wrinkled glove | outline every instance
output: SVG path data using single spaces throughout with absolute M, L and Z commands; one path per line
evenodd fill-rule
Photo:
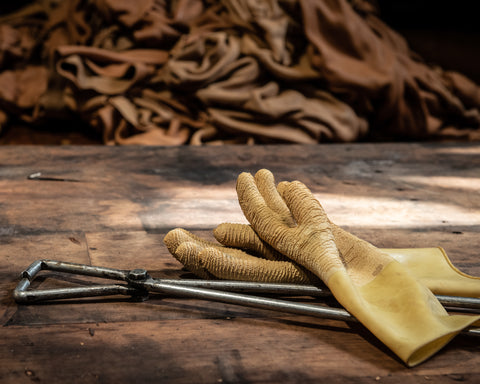
M 163 241 L 172 255 L 183 264 L 185 268 L 199 277 L 207 279 L 215 278 L 233 280 L 244 280 L 260 282 L 304 284 L 314 284 L 320 282 L 315 276 L 296 264 L 286 260 L 273 249 L 264 243 L 257 241 L 258 248 L 255 249 L 257 257 L 249 254 L 239 249 L 229 248 L 217 243 L 205 240 L 181 228 L 177 228 L 167 233 Z
M 254 178 L 250 174 L 242 173 L 237 180 L 237 192 L 240 205 L 247 219 L 260 238 L 281 253 L 321 278 L 341 304 L 404 361 L 409 366 L 417 365 L 438 351 L 459 332 L 476 321 L 479 317 L 456 315 L 450 316 L 432 293 L 422 284 L 401 264 L 381 250 L 331 224 L 321 206 L 305 185 L 297 181 L 280 183 L 277 191 L 272 174 L 266 170 L 260 170 Z
M 388 254 L 407 269 L 419 281 L 435 294 L 440 295 L 471 297 L 480 297 L 480 277 L 468 275 L 457 269 L 449 259 L 444 249 L 440 247 L 433 247 L 429 248 L 394 248 L 390 249 L 380 248 L 381 252 Z M 268 246 L 255 232 L 251 226 L 246 224 L 222 223 L 213 232 L 216 240 L 224 246 L 242 249 L 260 250 Z M 332 223 L 331 224 L 337 247 L 341 253 L 345 251 L 351 241 L 359 241 L 354 236 Z M 240 269 L 233 278 L 239 280 L 247 280 L 254 281 L 248 276 L 243 275 Z
M 319 284 L 320 280 L 303 268 L 288 259 L 272 248 L 261 239 L 250 226 L 245 224 L 223 223 L 214 229 L 213 233 L 216 239 L 220 244 L 204 240 L 181 228 L 176 228 L 167 234 L 164 240 L 171 254 L 184 265 L 187 270 L 204 279 L 210 279 L 214 278 L 258 282 L 302 284 Z M 400 263 L 418 280 L 435 294 L 442 295 L 473 297 L 480 297 L 480 278 L 468 275 L 458 270 L 452 263 L 442 247 L 428 248 L 380 249 Z M 354 236 L 331 223 L 337 246 L 341 252 L 349 244 L 341 245 L 341 238 Z M 177 249 L 182 243 L 193 243 L 182 247 Z M 207 252 L 207 248 L 215 249 Z M 337 235 L 344 233 L 342 237 Z M 249 254 L 241 250 L 246 250 Z

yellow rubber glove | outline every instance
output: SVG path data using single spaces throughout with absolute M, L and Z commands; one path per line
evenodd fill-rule
M 228 248 L 216 243 L 204 240 L 181 228 L 177 228 L 167 233 L 163 241 L 172 255 L 183 264 L 185 268 L 199 277 L 207 279 L 215 278 L 233 280 L 243 280 L 260 282 L 304 284 L 314 284 L 319 282 L 316 277 L 297 264 L 285 260 L 281 261 L 277 252 L 263 243 L 256 254 L 263 258 L 251 255 L 239 249 Z
M 409 366 L 417 365 L 438 351 L 463 329 L 478 320 L 479 316 L 449 315 L 429 289 L 422 284 L 401 264 L 374 246 L 344 231 L 337 231 L 329 221 L 322 207 L 307 188 L 300 182 L 280 183 L 277 191 L 272 174 L 266 170 L 260 170 L 254 178 L 249 174 L 242 172 L 237 181 L 237 190 L 240 206 L 255 232 L 266 242 L 283 254 L 321 278 L 330 289 L 338 301 Z M 344 249 L 338 250 L 335 239 Z M 288 210 L 290 215 L 282 214 Z
M 410 273 L 435 294 L 442 295 L 473 297 L 480 297 L 480 277 L 470 276 L 457 269 L 452 263 L 443 248 L 417 248 L 381 249 L 381 251 L 389 255 L 405 267 Z M 222 223 L 213 232 L 218 242 L 225 246 L 250 250 L 260 254 L 267 246 L 258 236 L 250 225 L 244 224 Z M 353 236 L 331 222 L 336 245 L 341 252 L 354 238 L 346 242 L 345 246 L 340 243 L 342 238 Z M 240 276 L 240 271 L 234 279 L 254 281 L 247 276 Z
M 439 247 L 435 248 L 388 249 L 382 250 L 399 262 L 434 293 L 440 295 L 444 295 L 470 297 L 480 297 L 480 277 L 472 276 L 462 272 L 453 265 L 443 248 Z

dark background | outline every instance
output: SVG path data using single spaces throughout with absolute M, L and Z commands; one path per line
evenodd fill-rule
M 379 10 L 379 16 L 384 22 L 403 36 L 408 42 L 412 50 L 430 64 L 437 65 L 443 69 L 458 71 L 480 85 L 480 25 L 476 1 L 462 0 L 450 1 L 414 0 L 371 0 Z M 76 119 L 65 121 L 49 121 L 48 126 L 37 126 L 33 129 L 21 123 L 0 129 L 0 144 L 102 144 L 102 138 L 82 121 Z M 8 13 L 20 8 L 32 1 L 26 0 L 18 0 L 14 2 L 0 2 L 0 14 Z

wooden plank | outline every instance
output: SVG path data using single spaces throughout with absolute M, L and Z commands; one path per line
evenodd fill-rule
M 174 227 L 184 227 L 207 239 L 213 239 L 211 230 L 223 221 L 245 222 L 236 201 L 235 180 L 241 171 L 253 172 L 264 167 L 272 170 L 279 181 L 299 179 L 308 185 L 324 206 L 331 219 L 361 237 L 381 247 L 413 247 L 444 246 L 455 265 L 468 273 L 480 275 L 478 252 L 480 242 L 480 144 L 353 144 L 349 145 L 287 146 L 178 147 L 170 148 L 144 147 L 4 147 L 0 153 L 0 304 L 1 334 L 5 347 L 0 349 L 0 382 L 47 381 L 52 383 L 145 381 L 178 383 L 193 382 L 380 382 L 384 383 L 474 381 L 479 374 L 480 358 L 477 339 L 459 337 L 431 359 L 415 369 L 408 369 L 365 329 L 337 322 L 201 301 L 153 296 L 147 302 L 133 302 L 124 298 L 84 300 L 33 306 L 16 306 L 11 296 L 21 270 L 39 257 L 121 268 L 145 267 L 156 277 L 179 277 L 187 274 L 163 246 L 163 236 Z M 35 284 L 41 287 L 84 284 L 85 279 L 46 272 Z M 79 181 L 31 180 L 28 176 L 40 172 L 44 177 Z
M 55 325 L 39 328 L 25 326 L 8 328 L 16 337 L 8 343 L 1 362 L 0 375 L 2 383 L 14 382 L 27 377 L 54 383 L 69 382 L 166 382 L 184 383 L 241 382 L 262 382 L 311 383 L 326 380 L 334 383 L 357 382 L 362 383 L 381 382 L 394 383 L 409 382 L 418 383 L 429 382 L 474 381 L 480 372 L 480 358 L 476 341 L 454 341 L 440 354 L 415 369 L 407 369 L 368 333 L 329 322 L 308 318 L 300 318 L 296 320 L 249 318 L 241 317 L 225 319 L 170 320 L 156 321 Z
M 78 151 L 66 148 L 56 149 L 55 161 L 51 161 L 53 155 L 46 149 L 35 151 L 27 147 L 19 151 L 25 156 L 20 156 L 7 147 L 3 153 L 8 162 L 1 172 L 0 190 L 5 198 L 15 193 L 15 199 L 3 199 L 2 232 L 33 233 L 37 231 L 77 231 L 92 232 L 113 229 L 137 230 L 144 229 L 158 231 L 178 225 L 201 228 L 210 228 L 225 219 L 243 220 L 237 204 L 234 188 L 236 176 L 243 171 L 253 172 L 262 167 L 270 168 L 279 180 L 301 179 L 319 196 L 327 211 L 341 225 L 368 227 L 375 225 L 401 226 L 403 219 L 411 227 L 420 227 L 423 219 L 430 227 L 479 226 L 478 219 L 471 212 L 473 207 L 478 207 L 480 196 L 470 191 L 478 189 L 477 177 L 480 154 L 475 146 L 446 146 L 434 147 L 415 145 L 348 145 L 344 146 L 316 146 L 200 148 L 188 148 L 188 157 L 186 148 L 150 148 L 142 150 L 131 148 L 110 148 L 101 154 L 93 147 Z M 45 176 L 78 179 L 80 183 L 37 181 L 27 180 L 27 175 L 41 171 Z M 371 217 L 371 222 L 356 224 L 361 217 Z M 453 209 L 444 214 L 436 212 L 441 208 Z M 433 179 L 434 185 L 424 185 Z M 42 215 L 36 214 L 36 210 L 41 210 Z

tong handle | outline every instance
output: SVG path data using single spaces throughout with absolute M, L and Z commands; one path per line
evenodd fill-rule
M 21 275 L 22 278 L 13 292 L 13 297 L 17 303 L 29 303 L 41 301 L 63 299 L 116 295 L 139 295 L 141 290 L 129 286 L 119 285 L 104 285 L 84 287 L 60 288 L 58 289 L 28 290 L 33 280 L 38 273 L 43 270 L 49 270 L 66 273 L 84 275 L 96 277 L 126 281 L 128 272 L 120 270 L 102 267 L 97 267 L 74 263 L 69 263 L 50 260 L 37 260 L 24 270 Z
M 214 289 L 182 285 L 179 280 L 177 284 L 170 281 L 154 279 L 149 276 L 145 269 L 136 269 L 129 271 L 48 260 L 37 260 L 22 272 L 22 278 L 13 293 L 14 299 L 19 303 L 27 303 L 47 300 L 114 295 L 145 295 L 148 291 L 152 291 L 182 297 L 194 298 L 221 302 L 302 315 L 307 315 L 356 323 L 357 319 L 344 309 L 297 303 L 282 300 L 222 291 Z M 39 290 L 28 290 L 31 282 L 41 270 L 50 270 L 68 273 L 125 281 L 129 285 L 104 285 L 85 287 Z M 237 282 L 237 289 L 241 289 L 241 284 L 245 290 L 259 289 L 266 284 L 259 283 L 247 283 Z M 480 329 L 471 328 L 463 331 L 462 333 L 475 336 L 480 336 Z M 314 287 L 308 287 L 309 292 L 313 294 L 316 290 L 325 296 L 329 291 Z M 216 288 L 221 288 L 217 283 Z M 283 285 L 277 285 L 278 289 Z M 296 293 L 300 293 L 299 289 Z

